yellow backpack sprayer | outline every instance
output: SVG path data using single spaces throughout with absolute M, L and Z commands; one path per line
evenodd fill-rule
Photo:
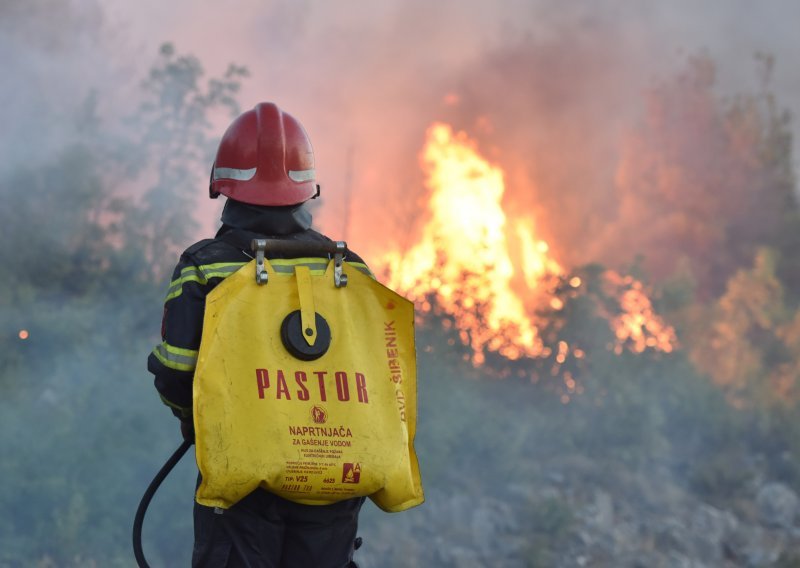
M 193 385 L 193 408 L 197 461 L 202 480 L 195 498 L 202 505 L 227 509 L 258 487 L 303 504 L 318 505 L 366 495 L 382 510 L 394 512 L 412 508 L 424 500 L 416 454 L 413 445 L 416 427 L 416 365 L 413 304 L 343 260 L 347 248 L 344 242 L 318 243 L 257 239 L 250 244 L 256 258 L 218 285 L 206 298 L 203 333 Z M 140 552 L 141 522 L 149 500 L 160 482 L 156 476 L 141 504 L 134 530 L 134 548 Z M 159 473 L 162 480 L 191 444 L 184 442 Z M 269 255 L 278 251 L 294 258 L 269 260 Z

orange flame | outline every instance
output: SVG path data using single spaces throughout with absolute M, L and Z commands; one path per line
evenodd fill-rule
M 481 365 L 487 352 L 495 352 L 510 360 L 554 356 L 557 367 L 563 365 L 570 354 L 580 360 L 584 352 L 559 340 L 557 346 L 544 346 L 534 314 L 536 309 L 545 306 L 557 311 L 564 308 L 564 301 L 555 295 L 549 282 L 562 279 L 574 290 L 582 286 L 579 276 L 568 277 L 558 262 L 550 257 L 547 243 L 537 238 L 534 223 L 530 218 L 510 218 L 501 206 L 505 187 L 503 171 L 479 155 L 476 143 L 463 132 L 455 132 L 448 124 L 435 123 L 427 130 L 425 143 L 420 158 L 430 196 L 428 203 L 428 218 L 418 242 L 405 252 L 391 252 L 383 258 L 389 285 L 412 299 L 423 313 L 430 312 L 434 305 L 451 318 L 462 342 L 471 347 L 473 364 Z M 618 291 L 623 314 L 608 319 L 617 336 L 617 346 L 640 352 L 648 348 L 670 351 L 673 339 L 670 329 L 656 315 L 640 283 Z M 571 392 L 576 388 L 570 376 L 567 386 Z
M 432 309 L 425 297 L 431 292 L 444 312 L 454 317 L 462 339 L 474 349 L 474 363 L 481 364 L 487 348 L 511 359 L 540 354 L 543 346 L 536 327 L 526 313 L 524 303 L 512 289 L 515 272 L 507 241 L 507 217 L 501 205 L 504 188 L 503 172 L 478 155 L 475 143 L 462 132 L 454 133 L 450 126 L 438 122 L 429 128 L 421 159 L 431 194 L 429 204 L 430 219 L 424 228 L 421 240 L 404 254 L 392 253 L 386 259 L 390 276 L 389 285 L 400 290 L 419 303 L 423 312 Z M 556 263 L 547 257 L 547 244 L 534 238 L 531 221 L 525 220 L 514 224 L 515 234 L 521 244 L 522 272 L 528 286 L 533 289 L 541 275 L 556 268 Z
M 618 354 L 625 347 L 636 353 L 641 353 L 650 348 L 667 353 L 671 353 L 676 343 L 675 331 L 672 327 L 664 323 L 656 313 L 649 298 L 645 292 L 642 283 L 630 276 L 624 277 L 613 271 L 609 270 L 604 275 L 607 286 L 613 288 L 610 292 L 619 298 L 622 313 L 611 318 L 611 325 L 615 332 L 617 341 L 614 349 Z

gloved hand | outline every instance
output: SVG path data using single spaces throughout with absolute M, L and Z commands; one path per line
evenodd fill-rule
M 195 435 L 193 422 L 190 418 L 190 420 L 181 420 L 181 433 L 184 441 L 189 441 L 194 443 Z

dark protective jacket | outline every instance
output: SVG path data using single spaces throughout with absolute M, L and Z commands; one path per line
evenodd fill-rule
M 201 341 L 206 297 L 218 284 L 253 259 L 249 244 L 255 238 L 276 238 L 289 240 L 331 242 L 328 238 L 310 228 L 311 216 L 302 206 L 272 208 L 260 208 L 228 200 L 222 217 L 223 225 L 214 239 L 203 240 L 191 246 L 182 254 L 173 274 L 165 302 L 160 342 L 148 357 L 148 370 L 155 375 L 155 385 L 164 403 L 183 421 L 192 421 L 192 383 Z M 364 498 L 349 499 L 325 506 L 309 506 L 297 504 L 257 489 L 220 515 L 214 509 L 194 503 L 195 538 L 192 565 L 196 568 L 212 567 L 257 566 L 284 568 L 311 566 L 337 568 L 356 565 L 352 560 L 354 549 L 358 547 L 356 536 L 358 515 Z M 275 272 L 293 272 L 296 265 L 305 264 L 316 270 L 322 265 L 319 258 L 292 258 L 285 255 L 269 254 Z M 369 275 L 369 269 L 357 255 L 348 252 L 344 260 Z
M 163 402 L 171 408 L 174 414 L 183 420 L 190 421 L 192 412 L 192 383 L 201 340 L 206 297 L 219 283 L 253 259 L 249 244 L 255 238 L 276 238 L 290 240 L 330 242 L 329 238 L 310 228 L 311 216 L 301 207 L 257 208 L 229 201 L 222 216 L 223 224 L 214 239 L 206 239 L 194 244 L 182 254 L 173 274 L 166 297 L 161 332 L 161 343 L 154 348 L 148 359 L 148 369 L 155 377 L 154 382 Z M 276 271 L 293 271 L 295 264 L 308 264 L 308 259 L 296 259 L 278 254 L 269 254 L 270 259 L 287 259 L 273 264 Z M 360 257 L 349 251 L 344 260 L 369 275 L 369 270 Z

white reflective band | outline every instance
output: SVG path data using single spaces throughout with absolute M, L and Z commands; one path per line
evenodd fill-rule
M 219 167 L 214 167 L 214 179 L 231 179 L 241 181 L 247 181 L 253 178 L 256 172 L 257 168 L 246 169 L 242 169 Z
M 311 169 L 307 170 L 296 171 L 288 170 L 288 177 L 292 180 L 296 182 L 313 181 L 315 177 L 315 169 Z

